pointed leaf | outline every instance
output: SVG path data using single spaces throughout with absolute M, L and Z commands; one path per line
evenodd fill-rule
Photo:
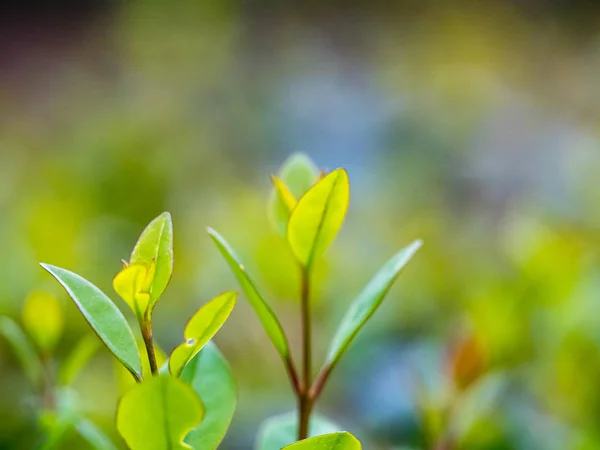
M 80 340 L 61 365 L 59 372 L 58 378 L 60 385 L 70 385 L 86 364 L 94 355 L 100 347 L 100 342 L 94 335 L 87 335 L 82 339 Z
M 335 365 L 360 330 L 378 308 L 402 270 L 422 245 L 422 241 L 417 240 L 393 256 L 376 274 L 352 303 L 337 331 L 329 350 L 326 364 L 331 367 Z
M 54 349 L 62 333 L 63 327 L 63 315 L 60 303 L 55 297 L 46 292 L 40 291 L 34 291 L 26 299 L 23 310 L 22 317 L 24 327 L 29 336 L 33 339 L 38 348 L 45 354 L 50 354 Z
M 297 203 L 297 200 L 291 192 L 288 187 L 281 179 L 274 175 L 271 176 L 272 180 L 277 197 L 281 203 L 284 207 L 284 209 L 287 213 L 287 220 L 292 211 L 295 207 Z
M 183 439 L 192 429 L 200 424 L 204 416 L 204 406 L 195 391 L 188 385 L 176 378 L 166 375 L 162 375 L 149 379 L 129 390 L 120 401 L 117 412 L 117 429 L 131 450 L 181 450 L 193 448 L 183 443 Z
M 259 430 L 255 450 L 278 450 L 297 441 L 298 429 L 298 414 L 295 410 L 291 412 L 275 416 L 264 421 Z M 309 428 L 309 437 L 342 431 L 340 426 L 330 421 L 326 418 L 318 414 L 312 414 Z
M 151 276 L 156 266 L 154 259 L 149 268 L 141 264 L 135 264 L 129 265 L 120 271 L 113 280 L 113 287 L 115 291 L 129 306 L 135 314 L 139 321 L 143 318 L 144 314 L 147 310 L 151 299 L 148 291 L 152 280 Z
M 63 287 L 72 299 L 94 331 L 113 354 L 132 374 L 136 379 L 140 380 L 142 367 L 140 356 L 133 333 L 123 314 L 111 300 L 97 287 L 79 275 L 64 269 L 47 264 L 41 264 Z
M 173 228 L 171 216 L 168 212 L 164 212 L 150 223 L 142 233 L 132 253 L 130 260 L 130 264 L 140 264 L 150 268 L 152 264 L 155 264 L 155 272 L 149 290 L 151 297 L 149 308 L 151 311 L 159 298 L 165 290 L 171 278 L 173 270 Z
M 314 186 L 300 199 L 289 220 L 287 230 L 287 239 L 293 254 L 306 269 L 310 268 L 315 259 L 323 254 L 335 238 L 342 225 L 349 204 L 349 181 L 345 169 L 337 169 L 326 176 Z
M 34 386 L 40 386 L 42 379 L 43 370 L 40 361 L 32 344 L 18 324 L 8 317 L 0 316 L 0 335 L 4 336 L 6 340 L 10 343 L 16 356 L 20 363 L 26 375 Z
M 256 313 L 264 328 L 284 362 L 289 362 L 290 356 L 288 341 L 281 325 L 273 311 L 266 302 L 247 273 L 244 267 L 240 262 L 237 256 L 222 236 L 214 230 L 208 227 L 207 231 L 215 243 L 237 279 L 240 286 Z
M 323 435 L 303 440 L 294 444 L 285 447 L 285 450 L 360 450 L 363 448 L 357 438 L 347 432 L 339 432 L 330 434 Z
M 184 342 L 174 349 L 169 359 L 169 369 L 171 374 L 175 376 L 179 376 L 186 365 L 206 344 L 218 331 L 228 318 L 235 304 L 237 293 L 233 291 L 219 295 L 201 307 L 192 317 L 187 324 L 184 331 Z
M 228 364 L 213 342 L 209 342 L 190 362 L 182 372 L 181 379 L 187 382 L 199 395 L 205 406 L 206 414 L 203 422 L 189 433 L 185 440 L 193 449 L 216 450 L 225 436 L 233 417 L 237 402 L 237 392 L 234 377 Z
M 317 181 L 319 174 L 318 168 L 314 163 L 306 154 L 300 153 L 295 153 L 286 160 L 279 171 L 278 178 L 288 191 L 294 200 L 296 200 L 303 196 L 313 185 Z M 269 204 L 269 216 L 274 227 L 280 236 L 285 236 L 287 225 L 291 210 L 284 200 L 277 191 L 277 185 L 270 195 Z

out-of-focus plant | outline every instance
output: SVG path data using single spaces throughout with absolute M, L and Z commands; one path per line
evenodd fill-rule
M 62 334 L 64 321 L 61 305 L 57 298 L 45 291 L 34 291 L 26 299 L 22 313 L 22 326 L 9 317 L 0 317 L 0 333 L 10 344 L 35 392 L 33 407 L 44 435 L 37 446 L 40 450 L 47 450 L 58 448 L 73 430 L 93 448 L 107 450 L 116 448 L 105 434 L 92 422 L 82 414 L 77 395 L 69 386 L 76 378 L 85 365 L 95 354 L 99 346 L 98 341 L 92 336 L 84 336 L 71 351 L 64 360 L 58 361 L 55 355 L 55 348 Z
M 298 441 L 304 442 L 289 448 L 314 448 L 329 448 L 321 445 L 327 438 L 304 441 L 309 437 L 340 431 L 338 426 L 321 416 L 313 414 L 314 407 L 330 375 L 355 337 L 379 306 L 401 271 L 421 246 L 421 241 L 416 241 L 394 255 L 376 274 L 351 304 L 330 345 L 326 360 L 315 377 L 312 366 L 311 313 L 311 281 L 314 267 L 336 237 L 343 223 L 349 203 L 350 193 L 348 174 L 344 169 L 337 169 L 329 173 L 320 172 L 309 158 L 301 154 L 292 156 L 283 166 L 277 176 L 272 176 L 274 188 L 269 204 L 269 213 L 276 231 L 286 239 L 289 249 L 295 258 L 300 274 L 300 303 L 302 331 L 302 364 L 299 372 L 292 357 L 286 334 L 275 314 L 262 295 L 238 257 L 222 236 L 210 227 L 208 232 L 232 271 L 283 361 L 297 400 L 297 411 L 268 419 L 263 425 L 257 440 L 256 450 L 276 450 Z M 340 443 L 338 448 L 360 448 L 358 443 Z
M 228 365 L 215 346 L 209 342 L 228 318 L 235 304 L 236 292 L 225 292 L 203 305 L 191 318 L 184 329 L 184 341 L 172 351 L 167 363 L 159 367 L 157 354 L 162 354 L 154 343 L 152 321 L 154 308 L 170 282 L 173 269 L 173 228 L 170 214 L 163 213 L 149 224 L 140 237 L 128 261 L 123 261 L 123 268 L 113 280 L 114 289 L 131 308 L 137 320 L 146 352 L 148 370 L 144 371 L 140 352 L 133 332 L 124 315 L 108 296 L 90 282 L 73 272 L 47 264 L 41 264 L 65 289 L 101 341 L 127 370 L 137 383 L 122 396 L 117 409 L 117 429 L 131 450 L 199 449 L 206 450 L 216 449 L 222 440 L 230 424 L 236 404 L 235 384 Z

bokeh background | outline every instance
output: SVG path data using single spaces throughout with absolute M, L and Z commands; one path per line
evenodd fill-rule
M 196 308 L 215 294 L 238 286 L 205 232 L 206 225 L 218 229 L 235 247 L 287 329 L 299 357 L 298 277 L 289 253 L 268 222 L 266 211 L 270 177 L 292 152 L 306 152 L 323 169 L 348 168 L 352 186 L 351 208 L 341 234 L 318 268 L 314 296 L 316 366 L 349 302 L 385 260 L 416 237 L 426 243 L 334 373 L 318 410 L 357 434 L 367 449 L 436 449 L 439 435 L 452 423 L 456 449 L 600 449 L 600 191 L 599 187 L 600 51 L 600 5 L 593 1 L 555 0 L 458 1 L 436 0 L 293 2 L 256 0 L 28 1 L 3 4 L 0 31 L 0 313 L 20 321 L 24 300 L 32 290 L 44 289 L 61 299 L 67 324 L 56 351 L 57 364 L 90 330 L 66 296 L 38 265 L 40 260 L 75 270 L 101 287 L 124 308 L 110 284 L 144 226 L 163 210 L 174 217 L 176 266 L 171 285 L 155 311 L 155 336 L 167 351 L 179 342 L 184 322 Z M 240 390 L 238 411 L 222 450 L 250 449 L 259 423 L 269 415 L 293 409 L 294 403 L 283 367 L 250 307 L 242 300 L 216 340 L 233 367 Z M 9 346 L 0 342 L 0 449 L 32 449 L 42 433 L 32 406 L 33 392 Z M 112 358 L 102 349 L 74 384 L 81 410 L 121 445 L 112 419 L 118 397 Z M 73 435 L 63 448 L 88 448 Z

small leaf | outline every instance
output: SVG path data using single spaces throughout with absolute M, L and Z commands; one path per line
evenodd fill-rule
M 167 211 L 160 215 L 150 223 L 142 233 L 132 253 L 130 260 L 130 265 L 139 264 L 149 268 L 155 263 L 155 272 L 150 285 L 149 290 L 151 298 L 148 308 L 148 313 L 150 313 L 170 282 L 173 270 L 173 228 L 171 216 Z
M 76 425 L 76 432 L 90 445 L 92 449 L 99 450 L 117 450 L 117 448 L 108 436 L 95 424 L 89 420 L 81 419 Z
M 151 300 L 149 290 L 149 288 L 156 265 L 153 259 L 150 268 L 140 264 L 133 264 L 126 267 L 117 274 L 113 281 L 113 288 L 119 295 L 130 307 L 140 322 L 143 318 L 147 310 Z
M 8 317 L 0 316 L 0 333 L 11 345 L 15 354 L 19 361 L 27 377 L 34 386 L 40 386 L 42 379 L 43 370 L 40 361 L 32 344 L 18 324 Z
M 205 406 L 206 414 L 203 422 L 189 433 L 185 440 L 193 449 L 210 450 L 216 450 L 225 436 L 233 417 L 237 402 L 237 393 L 234 377 L 228 364 L 213 342 L 209 342 L 188 364 L 182 372 L 181 379 L 187 382 L 199 395 Z
M 97 287 L 82 277 L 70 271 L 47 264 L 41 264 L 64 288 L 81 312 L 86 320 L 102 341 L 119 361 L 128 369 L 137 380 L 141 380 L 142 370 L 140 354 L 132 331 L 123 314 L 111 300 Z
M 201 307 L 192 317 L 187 324 L 184 331 L 184 342 L 174 349 L 169 359 L 169 369 L 171 374 L 178 377 L 185 366 L 206 344 L 218 331 L 228 318 L 235 304 L 237 293 L 233 291 L 219 295 Z
M 266 302 L 247 273 L 237 256 L 222 236 L 218 234 L 215 230 L 208 228 L 207 230 L 210 236 L 217 246 L 239 283 L 241 288 L 255 311 L 265 330 L 278 352 L 287 364 L 290 360 L 290 355 L 288 341 L 281 325 L 273 311 Z
M 287 230 L 287 239 L 293 254 L 306 269 L 310 268 L 315 259 L 323 254 L 335 238 L 342 225 L 349 204 L 349 181 L 345 169 L 337 169 L 326 176 L 314 186 L 300 199 L 289 220 Z
M 120 401 L 117 412 L 117 429 L 131 450 L 163 450 L 167 449 L 176 450 L 191 449 L 191 447 L 183 443 L 183 439 L 192 429 L 200 424 L 204 416 L 204 407 L 195 391 L 188 385 L 176 378 L 166 375 L 162 375 L 149 379 L 129 390 Z
M 272 180 L 277 197 L 283 206 L 287 214 L 289 220 L 289 216 L 297 204 L 297 200 L 294 196 L 290 191 L 286 184 L 279 178 L 273 175 Z
M 271 417 L 264 421 L 258 432 L 256 450 L 278 450 L 297 441 L 298 429 L 298 413 L 295 411 Z M 312 437 L 342 431 L 340 427 L 326 418 L 317 414 L 312 414 L 309 428 L 309 437 Z
M 319 175 L 318 169 L 314 163 L 306 154 L 300 153 L 295 153 L 286 160 L 279 171 L 278 178 L 291 195 L 294 200 L 296 200 L 303 196 L 314 184 L 317 180 Z M 290 210 L 277 191 L 276 185 L 270 196 L 268 212 L 272 223 L 278 234 L 285 237 L 287 225 L 290 214 Z
M 294 444 L 285 447 L 286 450 L 360 450 L 363 448 L 357 438 L 347 432 L 339 432 L 331 434 L 323 435 L 303 440 Z
M 22 314 L 23 325 L 26 331 L 36 344 L 43 354 L 50 354 L 54 349 L 62 333 L 63 327 L 63 316 L 61 306 L 58 300 L 53 296 L 48 293 L 41 291 L 33 291 L 27 298 L 25 302 Z
M 82 339 L 80 340 L 61 365 L 59 372 L 58 378 L 60 385 L 70 385 L 86 364 L 94 355 L 100 347 L 100 343 L 96 337 L 92 335 L 87 335 Z
M 419 240 L 414 242 L 396 254 L 381 268 L 352 303 L 337 331 L 329 350 L 326 364 L 331 367 L 335 366 L 356 335 L 378 308 L 402 270 L 421 246 L 423 242 Z

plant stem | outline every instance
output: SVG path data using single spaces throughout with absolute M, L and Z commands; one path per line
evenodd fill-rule
M 158 369 L 155 352 L 153 341 L 152 324 L 150 319 L 141 325 L 142 335 L 147 352 L 151 372 L 154 376 L 158 375 Z
M 312 382 L 311 378 L 312 374 L 312 353 L 311 330 L 310 303 L 310 276 L 309 272 L 306 268 L 302 268 L 301 273 L 301 309 L 302 331 L 303 365 L 303 376 L 300 393 L 298 399 L 299 419 L 298 434 L 298 440 L 306 439 L 308 436 L 310 417 L 312 410 L 313 400 L 310 395 L 310 390 Z

